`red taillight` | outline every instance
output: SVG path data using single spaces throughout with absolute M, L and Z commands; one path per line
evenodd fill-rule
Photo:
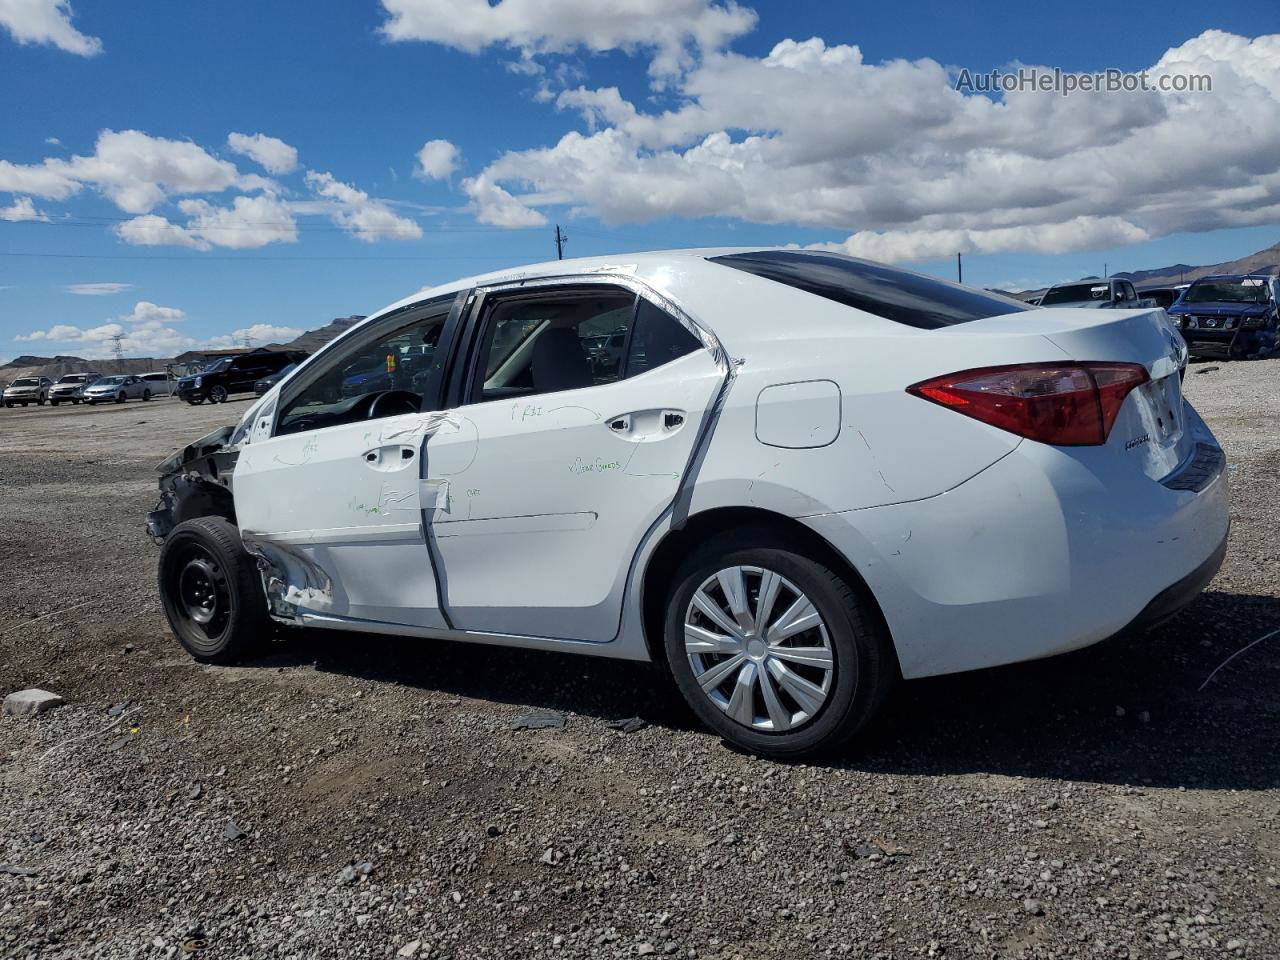
M 1123 363 L 1068 362 L 1055 364 L 1029 364 L 971 369 L 908 386 L 908 392 L 989 424 L 1040 442 L 1057 445 L 1103 445 L 1128 392 L 1149 379 L 1142 365 Z

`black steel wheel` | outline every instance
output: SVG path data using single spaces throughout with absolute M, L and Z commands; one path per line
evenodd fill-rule
M 271 627 L 255 559 L 244 549 L 236 527 L 219 517 L 203 517 L 181 523 L 168 535 L 160 556 L 159 584 L 163 606 L 172 631 L 185 649 L 198 661 L 223 664 L 235 662 L 246 656 L 270 634 Z

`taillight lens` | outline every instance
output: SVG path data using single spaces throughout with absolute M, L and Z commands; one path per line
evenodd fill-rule
M 1148 380 L 1147 371 L 1139 364 L 1091 362 L 1069 362 L 1054 364 L 1024 364 L 967 370 L 908 386 L 908 392 L 994 426 L 1043 443 L 1057 445 L 1103 445 L 1128 392 Z

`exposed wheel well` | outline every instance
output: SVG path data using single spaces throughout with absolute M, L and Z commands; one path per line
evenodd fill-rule
M 663 638 L 665 603 L 680 563 L 688 553 L 711 537 L 726 531 L 753 528 L 801 547 L 811 556 L 837 572 L 867 603 L 889 638 L 891 634 L 878 602 L 863 578 L 845 558 L 820 535 L 796 519 L 758 508 L 730 507 L 710 510 L 692 516 L 681 530 L 668 532 L 651 556 L 645 570 L 642 585 L 642 604 L 645 642 L 651 658 L 657 664 L 665 663 Z

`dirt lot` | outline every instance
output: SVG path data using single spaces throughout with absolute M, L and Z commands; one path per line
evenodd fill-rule
M 141 530 L 156 489 L 152 465 L 177 446 L 242 413 L 245 403 L 196 408 L 161 400 L 116 407 L 0 410 L 0 693 L 36 685 L 64 694 L 68 705 L 34 720 L 0 719 L 0 862 L 35 874 L 0 873 L 0 957 L 627 957 L 1123 957 L 1280 956 L 1280 637 L 1261 643 L 1197 690 L 1224 658 L 1280 625 L 1280 361 L 1194 366 L 1186 390 L 1229 450 L 1235 508 L 1230 557 L 1218 579 L 1193 607 L 1153 635 L 1118 639 L 1062 659 L 905 685 L 875 732 L 837 764 L 786 766 L 736 754 L 694 724 L 642 667 L 582 658 L 362 636 L 297 634 L 262 660 L 234 668 L 199 667 L 167 635 L 153 586 L 157 551 Z M 551 709 L 568 718 L 564 729 L 512 731 L 517 715 Z M 638 715 L 652 722 L 636 733 L 617 732 L 608 722 Z M 128 702 L 121 724 L 107 710 Z

